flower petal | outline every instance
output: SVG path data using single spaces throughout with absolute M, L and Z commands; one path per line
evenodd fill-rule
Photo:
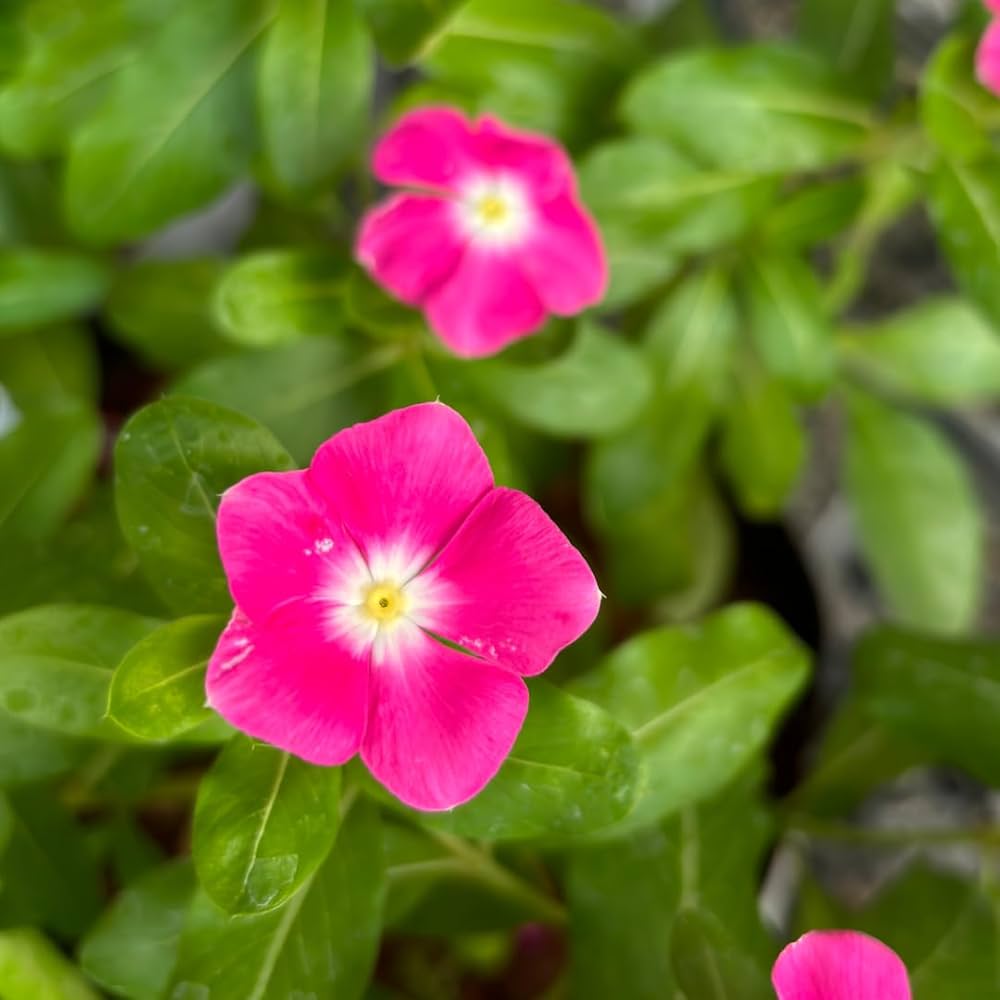
M 608 281 L 608 267 L 605 253 L 597 227 L 571 194 L 565 193 L 537 208 L 532 233 L 525 245 L 518 250 L 518 260 L 521 268 L 548 310 L 560 315 L 572 315 L 599 302 L 606 292 Z
M 413 575 L 445 544 L 480 498 L 492 488 L 493 480 L 488 461 L 466 421 L 457 412 L 441 403 L 424 403 L 393 411 L 368 423 L 359 424 L 338 433 L 318 449 L 308 473 L 312 489 L 335 507 L 347 528 L 362 549 L 375 578 L 390 576 L 400 582 Z
M 206 684 L 208 702 L 227 722 L 245 733 L 319 765 L 341 764 L 357 753 L 363 739 L 367 716 L 369 657 L 356 655 L 347 643 L 330 638 L 323 624 L 321 606 L 298 601 L 282 606 L 262 623 L 253 624 L 237 609 L 223 634 L 209 663 Z
M 575 180 L 571 161 L 560 145 L 544 135 L 513 129 L 491 116 L 482 116 L 476 123 L 473 143 L 476 156 L 489 170 L 507 172 L 517 177 L 530 189 L 535 200 L 543 202 L 563 192 L 574 193 Z
M 479 250 L 469 247 L 452 275 L 429 296 L 425 303 L 428 321 L 433 329 L 457 355 L 470 358 L 495 354 L 512 341 L 534 332 L 544 323 L 546 316 L 544 307 L 536 292 L 516 263 L 514 256 L 488 250 Z
M 405 649 L 405 663 L 385 663 L 371 670 L 371 710 L 361 756 L 375 777 L 403 802 L 420 810 L 442 810 L 454 807 L 476 795 L 494 776 L 513 745 L 528 709 L 528 691 L 522 679 L 510 672 L 447 647 L 418 631 Z
M 458 111 L 447 107 L 426 107 L 404 114 L 378 143 L 373 154 L 373 172 L 384 184 L 433 188 L 454 193 L 463 177 L 476 169 L 476 155 L 472 145 L 471 125 Z
M 454 271 L 459 261 L 463 246 L 456 226 L 448 215 L 456 210 L 452 202 L 436 197 L 403 194 L 392 197 L 366 214 L 362 221 L 357 240 L 355 256 L 376 280 L 404 302 L 418 304 Z
M 557 653 L 588 629 L 599 611 L 600 592 L 587 562 L 534 500 L 515 490 L 500 488 L 491 491 L 478 505 L 426 573 L 445 596 L 419 620 L 420 625 L 478 655 L 528 676 L 545 670 Z
M 283 602 L 307 596 L 346 568 L 358 566 L 360 556 L 354 544 L 309 488 L 306 471 L 280 473 L 259 473 L 246 478 L 224 492 L 218 511 L 217 534 L 221 558 L 235 603 L 251 620 L 260 621 Z
M 976 75 L 981 84 L 996 94 L 1000 95 L 1000 19 L 994 21 L 988 26 L 981 39 L 976 54 Z
M 847 931 L 815 931 L 806 934 L 785 948 L 778 957 L 772 972 L 772 981 L 780 1000 L 910 1000 L 911 994 L 906 968 L 894 951 L 879 941 L 862 933 Z

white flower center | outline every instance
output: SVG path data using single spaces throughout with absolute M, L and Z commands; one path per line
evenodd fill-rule
M 457 204 L 459 220 L 463 232 L 476 244 L 497 247 L 506 247 L 521 241 L 532 222 L 531 206 L 525 190 L 518 181 L 503 175 L 483 175 L 472 180 L 463 191 Z

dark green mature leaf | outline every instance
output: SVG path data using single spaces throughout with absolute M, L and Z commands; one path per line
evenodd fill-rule
M 744 279 L 743 290 L 749 312 L 750 332 L 754 345 L 766 368 L 798 398 L 811 401 L 822 395 L 832 380 L 834 361 L 833 333 L 825 313 L 819 284 L 810 266 L 800 256 L 772 254 L 753 257 Z
M 0 677 L 0 712 L 35 727 L 71 736 L 114 737 L 117 728 L 106 723 L 105 712 L 112 671 L 126 651 L 150 632 L 157 622 L 123 610 L 76 605 L 49 605 L 34 608 L 0 619 L 0 660 L 4 664 Z
M 374 74 L 374 61 L 371 41 L 355 0 L 282 0 L 276 19 L 264 43 L 258 70 L 258 94 L 266 163 L 281 188 L 294 195 L 312 195 L 330 180 L 357 144 L 366 126 Z
M 167 864 L 149 871 L 126 887 L 89 931 L 80 946 L 80 962 L 85 972 L 95 981 L 110 992 L 137 1000 L 161 1000 L 176 960 L 181 931 L 195 887 L 195 881 L 190 862 L 185 859 Z
M 38 924 L 62 937 L 75 938 L 90 925 L 100 907 L 98 872 L 84 837 L 84 831 L 45 789 L 28 789 L 9 793 L 6 802 L 10 823 L 9 839 L 0 861 L 0 924 L 11 926 Z
M 462 374 L 484 399 L 492 403 L 512 419 L 528 427 L 560 437 L 595 437 L 614 433 L 629 425 L 648 402 L 652 389 L 652 374 L 642 355 L 621 339 L 595 325 L 585 322 L 564 354 L 551 361 L 529 366 L 499 358 L 464 365 Z
M 47 938 L 31 927 L 0 932 L 0 989 L 5 1000 L 99 1000 L 98 994 L 92 989 L 80 972 Z
M 343 821 L 336 843 L 323 864 L 282 908 L 260 915 L 228 917 L 203 894 L 197 895 L 182 936 L 180 957 L 169 996 L 173 1000 L 204 996 L 245 1000 L 262 1000 L 310 995 L 348 1000 L 362 997 L 377 952 L 384 892 L 384 872 L 379 818 L 373 806 L 356 800 Z
M 704 162 L 740 171 L 775 172 L 813 169 L 839 162 L 858 150 L 872 124 L 865 109 L 836 94 L 822 65 L 797 50 L 762 46 L 733 49 L 697 49 L 670 56 L 639 75 L 624 94 L 621 113 L 632 130 L 672 140 Z M 706 129 L 706 122 L 718 123 L 718 127 Z
M 956 296 L 926 299 L 914 307 L 872 326 L 849 330 L 840 340 L 841 356 L 846 363 L 884 390 L 930 404 L 949 405 L 992 401 L 1000 396 L 1000 337 L 975 308 Z
M 961 290 L 984 310 L 994 324 L 1000 325 L 1000 157 L 993 155 L 973 163 L 963 163 L 955 159 L 942 158 L 931 181 L 930 210 L 942 245 Z
M 263 912 L 281 907 L 316 870 L 331 849 L 339 824 L 341 769 L 317 767 L 272 747 L 238 735 L 227 745 L 201 784 L 194 816 L 193 855 L 200 884 L 215 903 L 231 914 Z
M 638 780 L 637 756 L 630 735 L 622 725 L 597 707 L 544 683 L 532 684 L 530 710 L 521 733 L 497 776 L 470 802 L 446 813 L 421 817 L 425 824 L 467 837 L 494 840 L 538 838 L 567 839 L 611 825 L 628 813 Z
M 596 669 L 571 684 L 572 692 L 605 708 L 630 729 L 641 753 L 642 773 L 638 797 L 631 812 L 608 833 L 634 830 L 710 796 L 730 780 L 759 752 L 806 679 L 809 663 L 804 649 L 772 612 L 758 605 L 734 605 L 694 626 L 660 628 L 641 633 L 615 649 Z
M 108 270 L 98 259 L 78 253 L 24 248 L 0 251 L 0 333 L 56 322 L 89 311 L 101 301 L 108 284 Z
M 169 740 L 190 730 L 213 717 L 211 710 L 206 706 L 204 680 L 207 663 L 226 621 L 223 617 L 206 615 L 183 618 L 162 626 L 135 645 L 125 656 L 115 671 L 108 698 L 108 716 L 122 728 L 143 739 L 160 741 Z
M 247 417 L 200 400 L 173 397 L 147 406 L 132 417 L 123 429 L 115 450 L 116 502 L 123 533 L 139 557 L 143 569 L 157 593 L 178 613 L 227 612 L 232 604 L 217 552 L 214 526 L 219 497 L 232 484 L 258 471 L 292 469 L 293 461 L 270 433 Z
M 855 653 L 855 682 L 861 705 L 869 715 L 931 753 L 961 767 L 991 784 L 1000 783 L 1000 734 L 995 723 L 1000 702 L 1000 643 L 992 640 L 951 640 L 883 625 L 865 635 Z
M 670 941 L 671 960 L 678 985 L 686 997 L 701 1000 L 772 1000 L 772 991 L 761 968 L 732 937 L 718 918 L 709 912 L 687 907 L 675 918 Z
M 74 135 L 67 165 L 65 199 L 70 222 L 83 238 L 102 244 L 142 236 L 178 216 L 199 207 L 218 195 L 246 169 L 256 146 L 251 49 L 272 18 L 276 0 L 217 0 L 208 17 L 201 0 L 184 0 L 174 5 L 150 43 L 116 76 L 109 97 Z
M 882 404 L 874 398 L 856 391 L 849 398 L 849 424 L 845 463 L 846 485 L 855 514 L 862 547 L 889 608 L 900 621 L 933 630 L 958 631 L 969 625 L 977 609 L 981 590 L 983 521 L 970 480 L 958 454 L 943 435 L 930 423 Z
M 216 291 L 214 307 L 217 320 L 231 339 L 239 343 L 256 347 L 276 346 L 303 336 L 335 333 L 342 326 L 345 283 L 350 271 L 350 262 L 342 256 L 314 251 L 299 250 L 260 252 L 240 259 L 226 271 Z
M 432 38 L 449 16 L 463 4 L 466 0 L 358 0 L 358 4 L 369 23 L 380 52 L 391 65 L 398 65 L 412 61 Z
M 375 349 L 361 339 L 346 333 L 336 337 L 313 337 L 275 349 L 209 362 L 194 370 L 174 387 L 175 393 L 200 398 L 246 413 L 272 430 L 302 466 L 308 463 L 317 447 L 337 430 L 357 422 L 371 419 L 384 412 L 387 390 L 385 370 L 399 360 L 402 353 L 394 344 Z
M 878 97 L 892 80 L 894 62 L 893 25 L 895 10 L 894 0 L 804 0 L 800 14 L 800 33 L 804 44 L 827 60 L 838 75 L 845 89 L 862 96 Z
M 232 350 L 232 346 L 223 338 L 212 313 L 212 296 L 224 269 L 223 260 L 216 258 L 194 258 L 178 260 L 155 260 L 143 261 L 117 274 L 107 303 L 108 317 L 114 335 L 143 358 L 159 367 L 171 369 L 187 366 Z

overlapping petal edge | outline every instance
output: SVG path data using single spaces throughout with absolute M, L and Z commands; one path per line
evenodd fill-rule
M 320 447 L 307 471 L 254 474 L 223 495 L 216 523 L 220 553 L 236 608 L 209 663 L 206 684 L 208 703 L 238 729 L 319 765 L 339 765 L 359 752 L 374 776 L 405 803 L 422 810 L 450 809 L 474 796 L 494 775 L 512 747 L 527 711 L 528 695 L 523 678 L 544 671 L 559 651 L 588 629 L 599 609 L 600 593 L 588 564 L 536 502 L 521 492 L 495 486 L 488 461 L 463 417 L 442 403 L 428 403 L 405 408 L 341 431 Z
M 451 107 L 428 107 L 405 114 L 379 142 L 373 156 L 373 171 L 384 184 L 410 189 L 390 196 L 362 219 L 355 250 L 358 261 L 398 299 L 423 309 L 430 326 L 455 353 L 468 358 L 495 354 L 511 342 L 539 330 L 549 314 L 571 316 L 600 301 L 609 282 L 606 256 L 596 225 L 580 203 L 571 161 L 559 145 L 543 135 L 514 130 L 488 115 L 471 122 Z

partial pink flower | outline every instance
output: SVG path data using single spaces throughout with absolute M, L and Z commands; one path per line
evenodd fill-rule
M 978 47 L 976 57 L 976 73 L 980 84 L 1000 96 L 1000 0 L 985 0 L 986 7 L 994 14 L 994 18 L 984 33 Z
M 779 956 L 772 970 L 772 981 L 780 1000 L 911 1000 L 911 991 L 905 965 L 892 949 L 876 939 L 862 933 L 850 931 L 812 931 L 785 947 Z
M 423 309 L 431 327 L 457 355 L 475 357 L 493 354 L 515 340 L 539 329 L 548 314 L 573 315 L 601 300 L 607 285 L 607 264 L 599 232 L 579 200 L 572 166 L 561 146 L 541 135 L 514 130 L 488 115 L 471 123 L 453 108 L 423 108 L 403 116 L 378 144 L 372 161 L 375 174 L 384 183 L 414 190 L 392 195 L 363 218 L 354 251 L 360 263 L 398 299 Z
M 224 493 L 217 520 L 219 548 L 236 608 L 210 661 L 206 684 L 208 703 L 236 728 L 318 765 L 338 765 L 359 753 L 375 777 L 405 803 L 425 811 L 451 808 L 473 797 L 494 775 L 512 747 L 527 711 L 528 693 L 522 677 L 542 673 L 560 650 L 580 636 L 595 619 L 601 595 L 586 561 L 536 503 L 523 493 L 495 486 L 488 462 L 464 418 L 440 402 L 407 407 L 339 432 L 319 448 L 307 471 L 251 475 Z

